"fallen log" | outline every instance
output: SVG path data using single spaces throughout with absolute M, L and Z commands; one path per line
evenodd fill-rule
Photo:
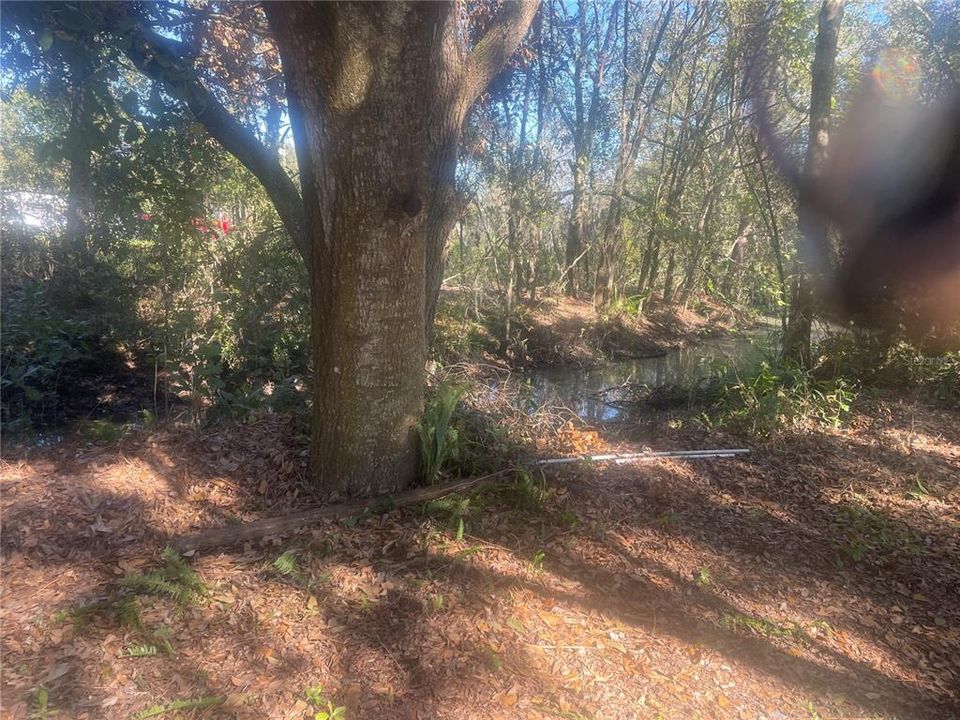
M 266 537 L 286 534 L 322 520 L 363 515 L 367 513 L 386 512 L 394 508 L 419 504 L 451 494 L 467 490 L 511 471 L 507 469 L 489 475 L 436 486 L 418 488 L 396 495 L 371 498 L 312 509 L 286 515 L 203 531 L 174 538 L 169 543 L 180 552 L 196 551 L 234 545 L 242 542 L 262 539 Z M 721 449 L 613 454 L 546 459 L 537 461 L 535 465 L 544 466 L 594 461 L 611 461 L 617 464 L 669 458 L 692 460 L 728 458 L 749 453 L 748 449 Z
M 361 515 L 366 513 L 385 512 L 394 508 L 420 504 L 451 494 L 465 491 L 510 471 L 504 470 L 490 475 L 435 486 L 418 488 L 392 496 L 384 496 L 337 504 L 231 526 L 221 527 L 181 536 L 171 539 L 170 545 L 181 552 L 196 551 L 229 546 L 248 541 L 259 540 L 269 536 L 283 535 L 319 521 Z

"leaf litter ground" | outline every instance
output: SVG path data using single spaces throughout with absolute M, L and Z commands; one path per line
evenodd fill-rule
M 490 485 L 464 498 L 449 498 L 424 507 L 317 525 L 298 535 L 186 559 L 206 590 L 190 600 L 137 591 L 130 579 L 162 567 L 161 550 L 179 534 L 284 512 L 316 502 L 304 480 L 305 449 L 289 418 L 269 415 L 252 424 L 197 431 L 169 425 L 96 447 L 71 438 L 54 448 L 8 448 L 2 469 L 3 551 L 2 700 L 4 717 L 112 718 L 153 717 L 311 718 L 320 710 L 314 688 L 349 718 L 950 718 L 960 714 L 960 412 L 892 399 L 861 405 L 847 429 L 804 431 L 757 444 L 749 457 L 718 462 L 574 466 Z M 656 417 L 643 424 L 591 430 L 572 423 L 535 439 L 540 453 L 691 448 L 743 443 L 742 439 L 675 428 L 678 422 Z

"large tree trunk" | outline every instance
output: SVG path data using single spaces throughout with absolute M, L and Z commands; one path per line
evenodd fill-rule
M 281 4 L 269 8 L 281 51 L 295 118 L 296 137 L 312 256 L 312 346 L 315 371 L 311 471 L 320 487 L 363 493 L 389 491 L 408 485 L 416 475 L 415 426 L 422 408 L 423 370 L 426 358 L 425 330 L 427 253 L 438 254 L 437 246 L 428 247 L 431 226 L 451 224 L 451 207 L 438 200 L 432 189 L 453 179 L 462 110 L 448 99 L 456 96 L 458 78 L 446 69 L 444 55 L 433 48 L 434 32 L 453 39 L 455 18 L 445 5 L 411 8 L 407 6 L 318 5 L 309 7 Z
M 819 14 L 818 31 L 812 70 L 812 81 L 808 147 L 805 160 L 805 173 L 809 176 L 818 174 L 826 159 L 839 32 L 844 9 L 844 0 L 824 0 Z M 800 262 L 792 294 L 789 319 L 784 338 L 783 354 L 785 359 L 796 363 L 803 367 L 809 367 L 811 359 L 811 326 L 813 314 L 813 292 L 808 274 Z M 798 208 L 798 223 L 802 234 L 812 243 L 820 244 L 828 232 L 828 225 L 824 218 L 801 197 Z
M 510 6 L 469 55 L 459 41 L 457 5 L 450 3 L 272 3 L 266 6 L 283 63 L 299 165 L 311 264 L 314 417 L 311 448 L 311 476 L 320 488 L 358 494 L 396 490 L 409 484 L 418 475 L 415 427 L 421 413 L 428 316 L 432 315 L 442 267 L 442 248 L 460 210 L 454 187 L 457 148 L 466 111 L 522 37 L 535 11 L 535 2 Z
M 89 91 L 84 84 L 84 78 L 77 78 L 71 89 L 71 112 L 68 133 L 69 163 L 68 194 L 60 261 L 66 264 L 71 257 L 78 261 L 87 249 L 87 243 L 92 211 L 92 184 L 91 151 L 87 136 L 87 130 L 89 119 Z M 72 268 L 75 273 L 79 268 Z
M 92 261 L 90 253 L 90 232 L 93 209 L 93 193 L 92 154 L 88 138 L 90 130 L 90 93 L 75 67 L 69 93 L 70 111 L 66 142 L 68 165 L 68 187 L 64 229 L 59 241 L 51 246 L 51 275 L 50 292 L 61 303 L 83 307 L 91 304 L 90 289 L 85 279 L 90 273 Z
M 577 295 L 579 291 L 579 275 L 580 271 L 577 265 L 581 261 L 582 245 L 582 239 L 584 231 L 584 170 L 587 164 L 587 156 L 577 156 L 574 161 L 572 169 L 573 175 L 573 190 L 571 212 L 571 218 L 569 223 L 565 250 L 566 294 L 572 297 Z

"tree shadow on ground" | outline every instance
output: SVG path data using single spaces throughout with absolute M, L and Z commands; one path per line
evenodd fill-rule
M 623 621 L 652 632 L 666 632 L 683 641 L 708 646 L 730 658 L 737 658 L 758 670 L 804 686 L 820 694 L 841 695 L 854 704 L 877 711 L 895 710 L 920 717 L 929 716 L 918 709 L 935 705 L 960 711 L 956 696 L 929 683 L 922 687 L 909 685 L 809 639 L 805 639 L 817 661 L 798 657 L 769 640 L 723 628 L 722 620 L 744 618 L 744 610 L 657 561 L 649 554 L 627 556 L 621 548 L 622 533 L 594 535 L 591 539 L 603 549 L 584 552 L 584 538 L 575 534 L 568 543 L 573 557 L 547 560 L 550 571 L 580 584 L 586 594 L 577 601 L 599 612 L 617 614 Z M 773 549 L 764 562 L 787 576 L 811 572 L 811 566 L 798 561 L 789 541 L 782 542 L 783 554 Z M 738 523 L 720 522 L 719 515 L 728 513 L 726 508 L 717 508 L 709 499 L 699 496 L 690 500 L 709 513 L 713 510 L 718 527 L 726 527 L 732 540 Z M 871 642 L 880 644 L 889 628 L 878 623 L 869 635 Z M 937 580 L 941 568 L 932 565 L 921 578 L 928 584 Z M 602 553 L 607 556 L 603 567 L 584 562 L 583 557 Z M 637 519 L 621 518 L 616 527 L 621 531 L 637 527 Z M 950 661 L 945 646 L 938 657 L 929 653 L 930 660 Z M 790 536 L 792 524 L 781 527 L 780 537 Z M 890 599 L 890 589 L 881 595 L 877 584 L 878 601 Z M 883 703 L 869 700 L 876 692 L 884 698 Z M 743 559 L 755 565 L 758 555 Z M 861 567 L 855 575 L 870 576 Z M 922 650 L 931 650 L 918 640 Z M 639 582 L 636 578 L 638 572 L 644 576 Z M 899 599 L 905 605 L 910 599 Z
M 948 678 L 956 664 L 946 630 L 941 638 L 910 631 L 945 617 L 956 623 L 956 531 L 946 522 L 872 505 L 865 521 L 846 486 L 863 483 L 867 460 L 897 469 L 912 461 L 945 474 L 954 468 L 949 457 L 915 450 L 906 462 L 901 452 L 819 435 L 727 464 L 584 468 L 549 474 L 545 488 L 513 481 L 473 494 L 462 542 L 445 519 L 431 520 L 429 508 L 323 527 L 285 542 L 197 560 L 201 572 L 214 579 L 214 599 L 171 624 L 184 634 L 176 657 L 131 661 L 129 682 L 110 685 L 85 652 L 114 653 L 133 637 L 109 618 L 99 623 L 88 645 L 45 627 L 38 643 L 17 650 L 5 636 L 5 652 L 25 666 L 12 692 L 23 694 L 23 682 L 47 683 L 58 702 L 96 713 L 114 707 L 132 711 L 161 700 L 155 693 L 250 695 L 222 714 L 260 717 L 322 679 L 335 699 L 357 709 L 355 717 L 456 715 L 491 707 L 531 713 L 614 707 L 598 684 L 579 689 L 566 683 L 556 668 L 566 651 L 541 639 L 542 625 L 507 622 L 529 607 L 556 607 L 602 634 L 624 627 L 631 658 L 652 647 L 658 669 L 620 677 L 619 701 L 639 703 L 654 686 L 655 673 L 679 678 L 687 665 L 705 673 L 708 664 L 684 659 L 685 652 L 729 663 L 772 685 L 746 685 L 829 700 L 839 706 L 919 718 L 960 711 Z M 4 575 L 23 565 L 24 579 L 7 587 L 5 603 L 55 573 L 85 573 L 44 609 L 47 615 L 108 594 L 118 578 L 115 566 L 132 560 L 151 561 L 171 536 L 292 502 L 258 493 L 256 484 L 272 466 L 296 479 L 286 450 L 275 460 L 257 427 L 233 438 L 216 429 L 193 438 L 132 437 L 117 446 L 23 459 L 37 465 L 22 477 L 4 478 Z M 828 617 L 835 630 L 861 637 L 860 646 L 896 655 L 900 668 L 848 651 L 827 636 L 766 619 L 759 610 L 812 583 L 862 610 Z M 345 576 L 304 591 L 269 579 L 269 562 L 285 547 L 302 547 L 304 570 L 319 576 L 339 567 Z M 722 564 L 713 583 L 698 583 L 689 571 L 705 557 Z M 866 538 L 868 555 L 856 562 L 844 549 L 850 528 Z M 612 661 L 591 645 L 580 664 L 594 672 Z M 873 626 L 857 622 L 895 602 L 901 626 L 878 614 Z M 674 698 L 676 712 L 703 709 L 692 699 Z M 381 594 L 363 587 L 372 581 L 394 584 Z M 543 573 L 531 568 L 531 558 L 542 552 Z M 268 459 L 250 461 L 251 443 Z M 818 608 L 795 598 L 808 617 Z M 903 539 L 919 537 L 919 555 Z M 150 608 L 166 623 L 170 612 Z M 914 678 L 901 667 L 916 662 Z M 266 437 L 283 432 L 270 424 Z

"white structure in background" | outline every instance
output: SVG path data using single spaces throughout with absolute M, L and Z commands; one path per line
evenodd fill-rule
M 65 227 L 66 221 L 67 200 L 62 196 L 24 191 L 16 191 L 0 194 L 0 218 L 4 227 L 11 229 L 15 228 L 35 232 L 47 232 L 60 231 Z

